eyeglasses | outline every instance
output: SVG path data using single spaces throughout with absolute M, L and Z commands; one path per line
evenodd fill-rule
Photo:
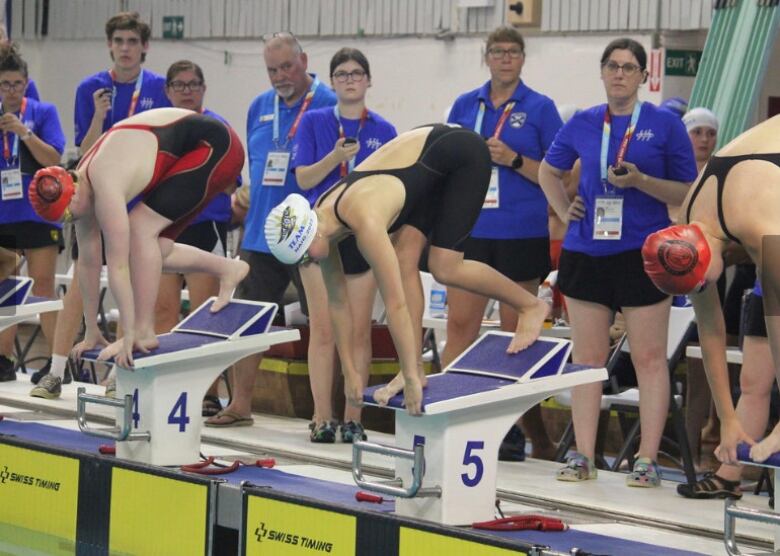
M 193 81 L 185 82 L 176 80 L 178 81 L 169 81 L 168 85 L 173 91 L 178 92 L 183 92 L 187 90 L 194 92 L 199 92 L 203 90 L 204 84 L 202 81 Z
M 355 82 L 359 82 L 363 80 L 366 76 L 366 72 L 360 69 L 355 69 L 350 72 L 342 71 L 338 71 L 333 74 L 332 77 L 335 81 L 343 83 L 348 81 L 351 78 Z
M 0 91 L 7 93 L 11 91 L 20 92 L 24 90 L 27 84 L 26 81 L 16 81 L 12 82 L 8 81 L 0 81 Z
M 523 50 L 520 48 L 514 48 L 504 49 L 495 47 L 487 50 L 489 57 L 495 60 L 501 60 L 507 55 L 512 59 L 516 59 L 520 58 L 523 54 Z
M 602 65 L 608 74 L 613 75 L 617 74 L 618 70 L 622 70 L 623 75 L 628 77 L 633 75 L 642 69 L 641 67 L 635 64 L 631 63 L 626 63 L 621 65 L 613 61 L 609 61 Z

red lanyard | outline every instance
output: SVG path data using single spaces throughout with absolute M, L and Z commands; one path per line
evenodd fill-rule
M 501 131 L 508 117 L 515 105 L 514 101 L 505 105 L 505 107 L 496 125 L 494 132 L 492 136 L 494 139 L 498 139 Z M 481 101 L 475 124 L 474 130 L 478 133 L 481 133 L 482 126 L 485 112 L 485 105 L 484 101 Z
M 289 131 L 287 137 L 288 142 L 292 140 L 297 132 L 297 128 L 303 115 L 311 103 L 315 92 L 310 90 L 305 97 L 301 107 L 294 121 L 292 126 Z
M 8 163 L 10 160 L 12 155 L 11 150 L 8 139 L 8 133 L 3 132 L 3 154 L 4 158 Z M 20 111 L 18 116 L 20 121 L 23 122 L 24 115 L 27 105 L 27 97 L 23 97 L 22 99 Z M 18 153 L 18 143 L 19 139 L 17 134 L 14 140 L 13 156 L 16 157 Z
M 339 132 L 339 138 L 344 138 L 345 136 L 344 130 L 340 118 L 337 106 L 334 106 L 334 114 L 337 120 Z M 364 125 L 368 115 L 368 110 L 364 108 L 360 118 L 356 139 L 359 139 L 360 132 Z M 346 161 L 343 161 L 340 165 L 340 177 L 345 177 L 348 173 L 348 166 Z M 349 172 L 354 166 L 354 157 L 350 162 Z

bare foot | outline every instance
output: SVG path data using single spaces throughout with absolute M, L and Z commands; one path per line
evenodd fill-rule
M 225 307 L 229 302 L 236 287 L 243 279 L 247 274 L 249 270 L 249 266 L 246 262 L 239 260 L 230 260 L 225 273 L 220 278 L 220 287 L 217 299 L 213 303 L 210 310 L 213 313 L 218 311 Z
M 757 462 L 763 462 L 776 452 L 780 451 L 780 435 L 772 433 L 751 448 L 750 453 L 750 457 Z
M 160 343 L 156 335 L 147 336 L 145 337 L 135 339 L 135 345 L 134 347 L 142 352 L 147 353 L 151 350 L 155 349 L 159 347 Z
M 516 329 L 514 338 L 507 349 L 507 353 L 516 353 L 530 346 L 539 336 L 545 320 L 548 316 L 550 312 L 550 308 L 548 304 L 542 300 L 538 300 L 534 305 L 519 312 L 518 323 Z
M 374 400 L 381 406 L 386 406 L 390 399 L 403 390 L 404 384 L 404 380 L 403 373 L 399 373 L 388 384 L 376 390 L 373 395 Z

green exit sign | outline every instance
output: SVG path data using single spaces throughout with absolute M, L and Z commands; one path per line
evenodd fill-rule
M 184 34 L 184 16 L 163 16 L 163 39 L 182 39 Z
M 700 61 L 703 52 L 696 50 L 666 50 L 665 74 L 671 76 L 684 76 L 695 77 L 698 71 Z

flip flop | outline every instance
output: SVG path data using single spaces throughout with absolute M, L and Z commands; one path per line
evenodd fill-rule
M 204 422 L 205 426 L 212 427 L 232 427 L 249 426 L 253 425 L 254 421 L 252 417 L 244 417 L 232 411 L 227 410 L 223 410 L 218 413 Z
M 212 417 L 217 416 L 222 409 L 223 409 L 220 401 L 217 396 L 209 395 L 205 395 L 202 404 L 202 417 Z

